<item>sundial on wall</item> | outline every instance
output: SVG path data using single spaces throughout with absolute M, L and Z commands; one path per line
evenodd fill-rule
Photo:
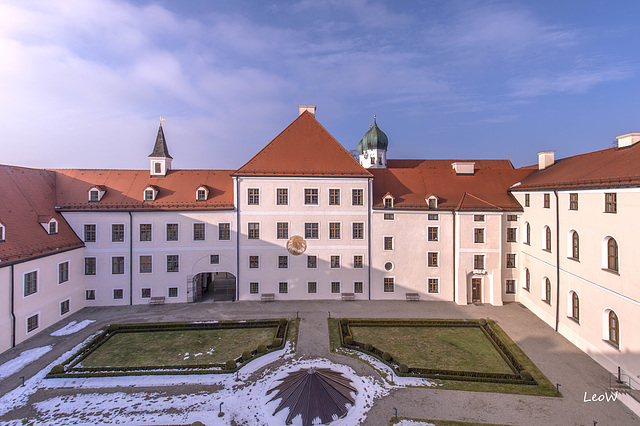
M 297 256 L 303 254 L 306 250 L 307 244 L 303 237 L 297 235 L 293 236 L 287 241 L 286 246 L 287 250 L 293 255 Z

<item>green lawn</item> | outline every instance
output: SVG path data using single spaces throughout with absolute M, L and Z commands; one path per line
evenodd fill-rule
M 411 367 L 494 373 L 513 373 L 509 367 L 479 327 L 373 327 L 350 326 L 355 341 L 370 343 L 375 347 L 383 351 L 387 351 L 400 363 L 404 363 Z
M 234 359 L 240 356 L 243 351 L 255 349 L 260 343 L 270 344 L 275 335 L 276 328 L 252 328 L 148 332 L 116 333 L 81 362 L 83 367 L 106 367 L 167 366 L 218 363 L 223 363 L 230 359 Z

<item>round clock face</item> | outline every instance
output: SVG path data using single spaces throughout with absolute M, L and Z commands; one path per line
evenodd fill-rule
M 295 235 L 290 238 L 287 242 L 286 247 L 290 254 L 295 255 L 295 256 L 303 254 L 306 251 L 307 245 L 306 241 L 301 236 Z

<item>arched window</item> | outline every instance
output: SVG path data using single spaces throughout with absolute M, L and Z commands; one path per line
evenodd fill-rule
M 529 223 L 527 221 L 526 226 L 526 238 L 525 240 L 526 244 L 530 244 L 531 242 L 531 228 Z
M 551 231 L 549 227 L 547 226 L 545 226 L 545 247 L 547 251 L 551 251 Z
M 616 240 L 613 238 L 609 238 L 607 245 L 607 265 L 608 269 L 614 271 L 618 272 L 618 246 Z
M 577 231 L 573 231 L 572 234 L 571 242 L 572 246 L 572 258 L 575 259 L 579 259 L 579 237 Z
M 530 291 L 530 272 L 528 268 L 525 268 L 525 290 Z
M 574 320 L 579 321 L 579 298 L 576 292 L 572 292 L 572 296 L 571 305 L 572 309 L 571 310 L 571 316 Z
M 545 298 L 544 301 L 549 304 L 551 304 L 551 283 L 549 279 L 547 278 L 545 278 L 545 295 L 544 293 Z
M 609 311 L 608 318 L 609 337 L 609 341 L 619 347 L 619 323 L 618 318 L 614 311 Z

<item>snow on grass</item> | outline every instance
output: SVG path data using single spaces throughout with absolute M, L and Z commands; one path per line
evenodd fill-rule
M 421 421 L 413 421 L 404 419 L 399 422 L 395 424 L 398 426 L 435 426 L 435 424 Z
M 0 365 L 0 380 L 12 375 L 19 371 L 26 366 L 51 350 L 53 346 L 49 345 L 42 347 L 36 348 L 24 351 L 17 357 Z
M 68 324 L 62 328 L 58 330 L 51 333 L 51 336 L 60 336 L 69 335 L 79 331 L 96 321 L 94 320 L 84 320 L 79 323 L 76 321 L 72 321 Z

